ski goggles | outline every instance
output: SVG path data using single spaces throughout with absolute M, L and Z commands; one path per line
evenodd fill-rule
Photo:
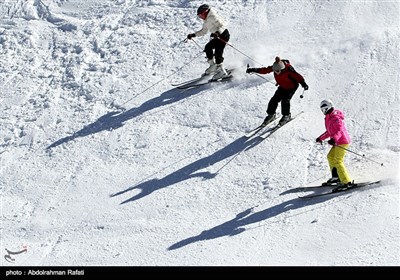
M 207 15 L 208 10 L 207 12 L 207 10 L 197 15 L 199 18 L 205 20 L 205 19 Z

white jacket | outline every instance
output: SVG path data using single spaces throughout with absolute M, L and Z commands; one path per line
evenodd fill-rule
M 196 37 L 204 36 L 209 30 L 212 33 L 218 32 L 221 34 L 225 31 L 226 27 L 226 24 L 223 18 L 216 13 L 211 7 L 210 9 L 206 19 L 204 21 L 203 26 L 201 30 L 195 32 Z

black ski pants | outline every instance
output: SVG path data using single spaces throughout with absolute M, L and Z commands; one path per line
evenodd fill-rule
M 297 89 L 299 85 L 298 84 L 295 88 L 291 89 L 283 89 L 282 87 L 278 87 L 278 88 L 273 96 L 270 100 L 268 104 L 267 113 L 269 115 L 271 115 L 275 113 L 278 106 L 279 102 L 281 102 L 281 111 L 282 115 L 289 115 L 290 113 L 290 101 Z
M 211 59 L 215 56 L 215 63 L 218 64 L 222 63 L 224 61 L 223 52 L 226 45 L 226 42 L 228 42 L 230 38 L 230 34 L 227 28 L 225 31 L 221 34 L 220 34 L 219 38 L 214 38 L 208 42 L 205 46 L 205 50 L 207 58 Z M 215 49 L 215 54 L 214 54 L 213 50 Z

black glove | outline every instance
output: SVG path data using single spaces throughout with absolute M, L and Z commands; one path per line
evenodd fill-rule
M 333 147 L 335 144 L 335 143 L 334 139 L 331 138 L 328 142 L 328 144 L 332 145 Z
M 195 37 L 197 36 L 193 33 L 187 35 L 187 39 L 189 39 L 189 40 L 193 38 L 194 37 Z
M 219 37 L 219 35 L 220 35 L 218 31 L 214 33 L 212 33 L 211 32 L 210 37 L 215 38 L 215 39 Z
M 308 86 L 305 82 L 304 79 L 301 83 L 300 81 L 301 86 L 305 89 L 303 90 L 308 90 L 309 87 Z
M 318 137 L 316 140 L 317 143 L 321 143 L 322 145 L 322 140 Z
M 256 68 L 247 68 L 246 73 L 256 73 L 258 69 Z

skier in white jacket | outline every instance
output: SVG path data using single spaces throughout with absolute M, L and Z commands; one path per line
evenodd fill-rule
M 230 38 L 230 35 L 225 22 L 223 18 L 218 15 L 216 11 L 207 4 L 203 4 L 198 8 L 197 13 L 198 17 L 204 21 L 202 29 L 196 32 L 187 35 L 187 39 L 191 39 L 197 36 L 204 36 L 209 30 L 211 33 L 210 37 L 213 38 L 205 45 L 205 49 L 206 55 L 210 66 L 205 70 L 205 76 L 215 72 L 213 79 L 218 79 L 222 78 L 227 75 L 228 75 L 223 65 L 224 58 L 223 53 L 225 47 Z M 213 51 L 215 48 L 215 53 Z

